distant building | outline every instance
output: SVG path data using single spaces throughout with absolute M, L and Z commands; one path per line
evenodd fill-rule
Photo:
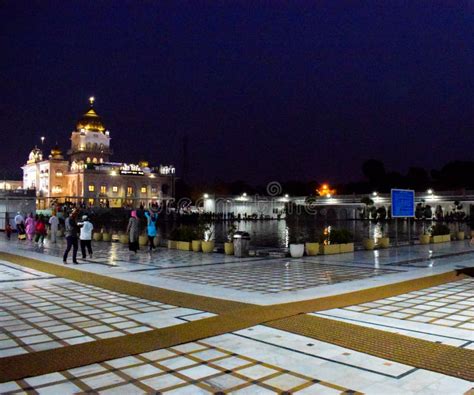
M 0 183 L 0 190 L 13 190 L 22 189 L 23 187 L 23 182 L 20 180 L 1 180 Z
M 47 208 L 67 202 L 89 206 L 126 207 L 147 207 L 151 204 L 159 204 L 173 197 L 174 191 L 174 180 L 175 170 L 173 166 L 150 167 L 146 161 L 138 164 L 131 164 L 109 161 L 113 153 L 110 145 L 111 137 L 101 118 L 94 109 L 94 98 L 90 98 L 90 109 L 80 118 L 71 134 L 71 148 L 67 151 L 68 159 L 64 157 L 62 150 L 56 145 L 46 159 L 42 150 L 35 146 L 30 153 L 27 161 L 23 168 L 23 187 L 27 189 L 36 189 L 38 208 Z

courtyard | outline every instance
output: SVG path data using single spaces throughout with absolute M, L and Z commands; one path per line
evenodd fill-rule
M 265 257 L 238 258 L 221 254 L 206 254 L 163 249 L 150 253 L 141 250 L 135 257 L 123 244 L 95 242 L 93 258 L 79 261 L 79 265 L 62 265 L 63 242 L 39 248 L 27 242 L 1 240 L 0 245 L 0 393 L 60 394 L 81 393 L 271 394 L 360 394 L 473 394 L 474 373 L 474 280 L 466 274 L 473 265 L 474 250 L 467 241 L 433 245 L 417 245 L 328 256 L 304 257 L 300 259 Z

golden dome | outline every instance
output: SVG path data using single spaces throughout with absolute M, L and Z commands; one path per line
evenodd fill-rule
M 90 107 L 89 109 L 76 124 L 76 128 L 79 132 L 82 128 L 88 131 L 100 132 L 104 133 L 106 129 L 100 117 L 93 108 L 94 98 L 92 97 L 89 99 L 90 103 Z
M 57 144 L 51 149 L 50 156 L 51 158 L 56 159 L 63 159 L 62 151 L 61 150 Z

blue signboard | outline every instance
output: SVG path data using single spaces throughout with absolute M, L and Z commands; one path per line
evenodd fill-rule
M 403 217 L 415 217 L 415 190 L 393 189 L 391 191 L 391 212 L 392 218 Z

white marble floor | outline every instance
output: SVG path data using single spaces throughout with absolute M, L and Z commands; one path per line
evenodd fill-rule
M 297 335 L 261 326 L 257 326 L 240 331 L 168 348 L 41 376 L 0 384 L 0 393 L 20 393 L 27 391 L 49 394 L 67 394 L 80 392 L 137 394 L 154 392 L 184 394 L 283 394 L 341 394 L 362 393 L 378 395 L 383 394 L 427 395 L 432 393 L 459 395 L 465 394 L 473 388 L 472 383 L 371 356 Z
M 137 257 L 129 253 L 126 246 L 116 243 L 94 242 L 95 255 L 93 260 L 80 260 L 81 265 L 69 266 L 74 269 L 92 272 L 139 283 L 206 296 L 257 304 L 265 305 L 304 300 L 318 297 L 334 295 L 436 274 L 473 265 L 474 249 L 466 242 L 455 242 L 437 245 L 424 246 L 420 245 L 373 251 L 359 251 L 352 253 L 329 256 L 306 257 L 298 260 L 287 258 L 256 258 L 240 259 L 219 254 L 207 254 L 160 249 L 155 253 L 140 252 Z M 14 240 L 7 242 L 0 239 L 0 250 L 8 251 L 25 256 L 44 260 L 48 262 L 62 265 L 61 252 L 63 247 L 62 243 L 50 246 L 47 242 L 45 248 L 40 250 L 31 244 Z
M 0 358 L 15 355 L 33 352 L 141 332 L 185 323 L 190 320 L 206 318 L 215 314 L 192 309 L 179 307 L 122 294 L 67 280 L 46 275 L 38 271 L 27 269 L 5 261 L 0 261 Z

